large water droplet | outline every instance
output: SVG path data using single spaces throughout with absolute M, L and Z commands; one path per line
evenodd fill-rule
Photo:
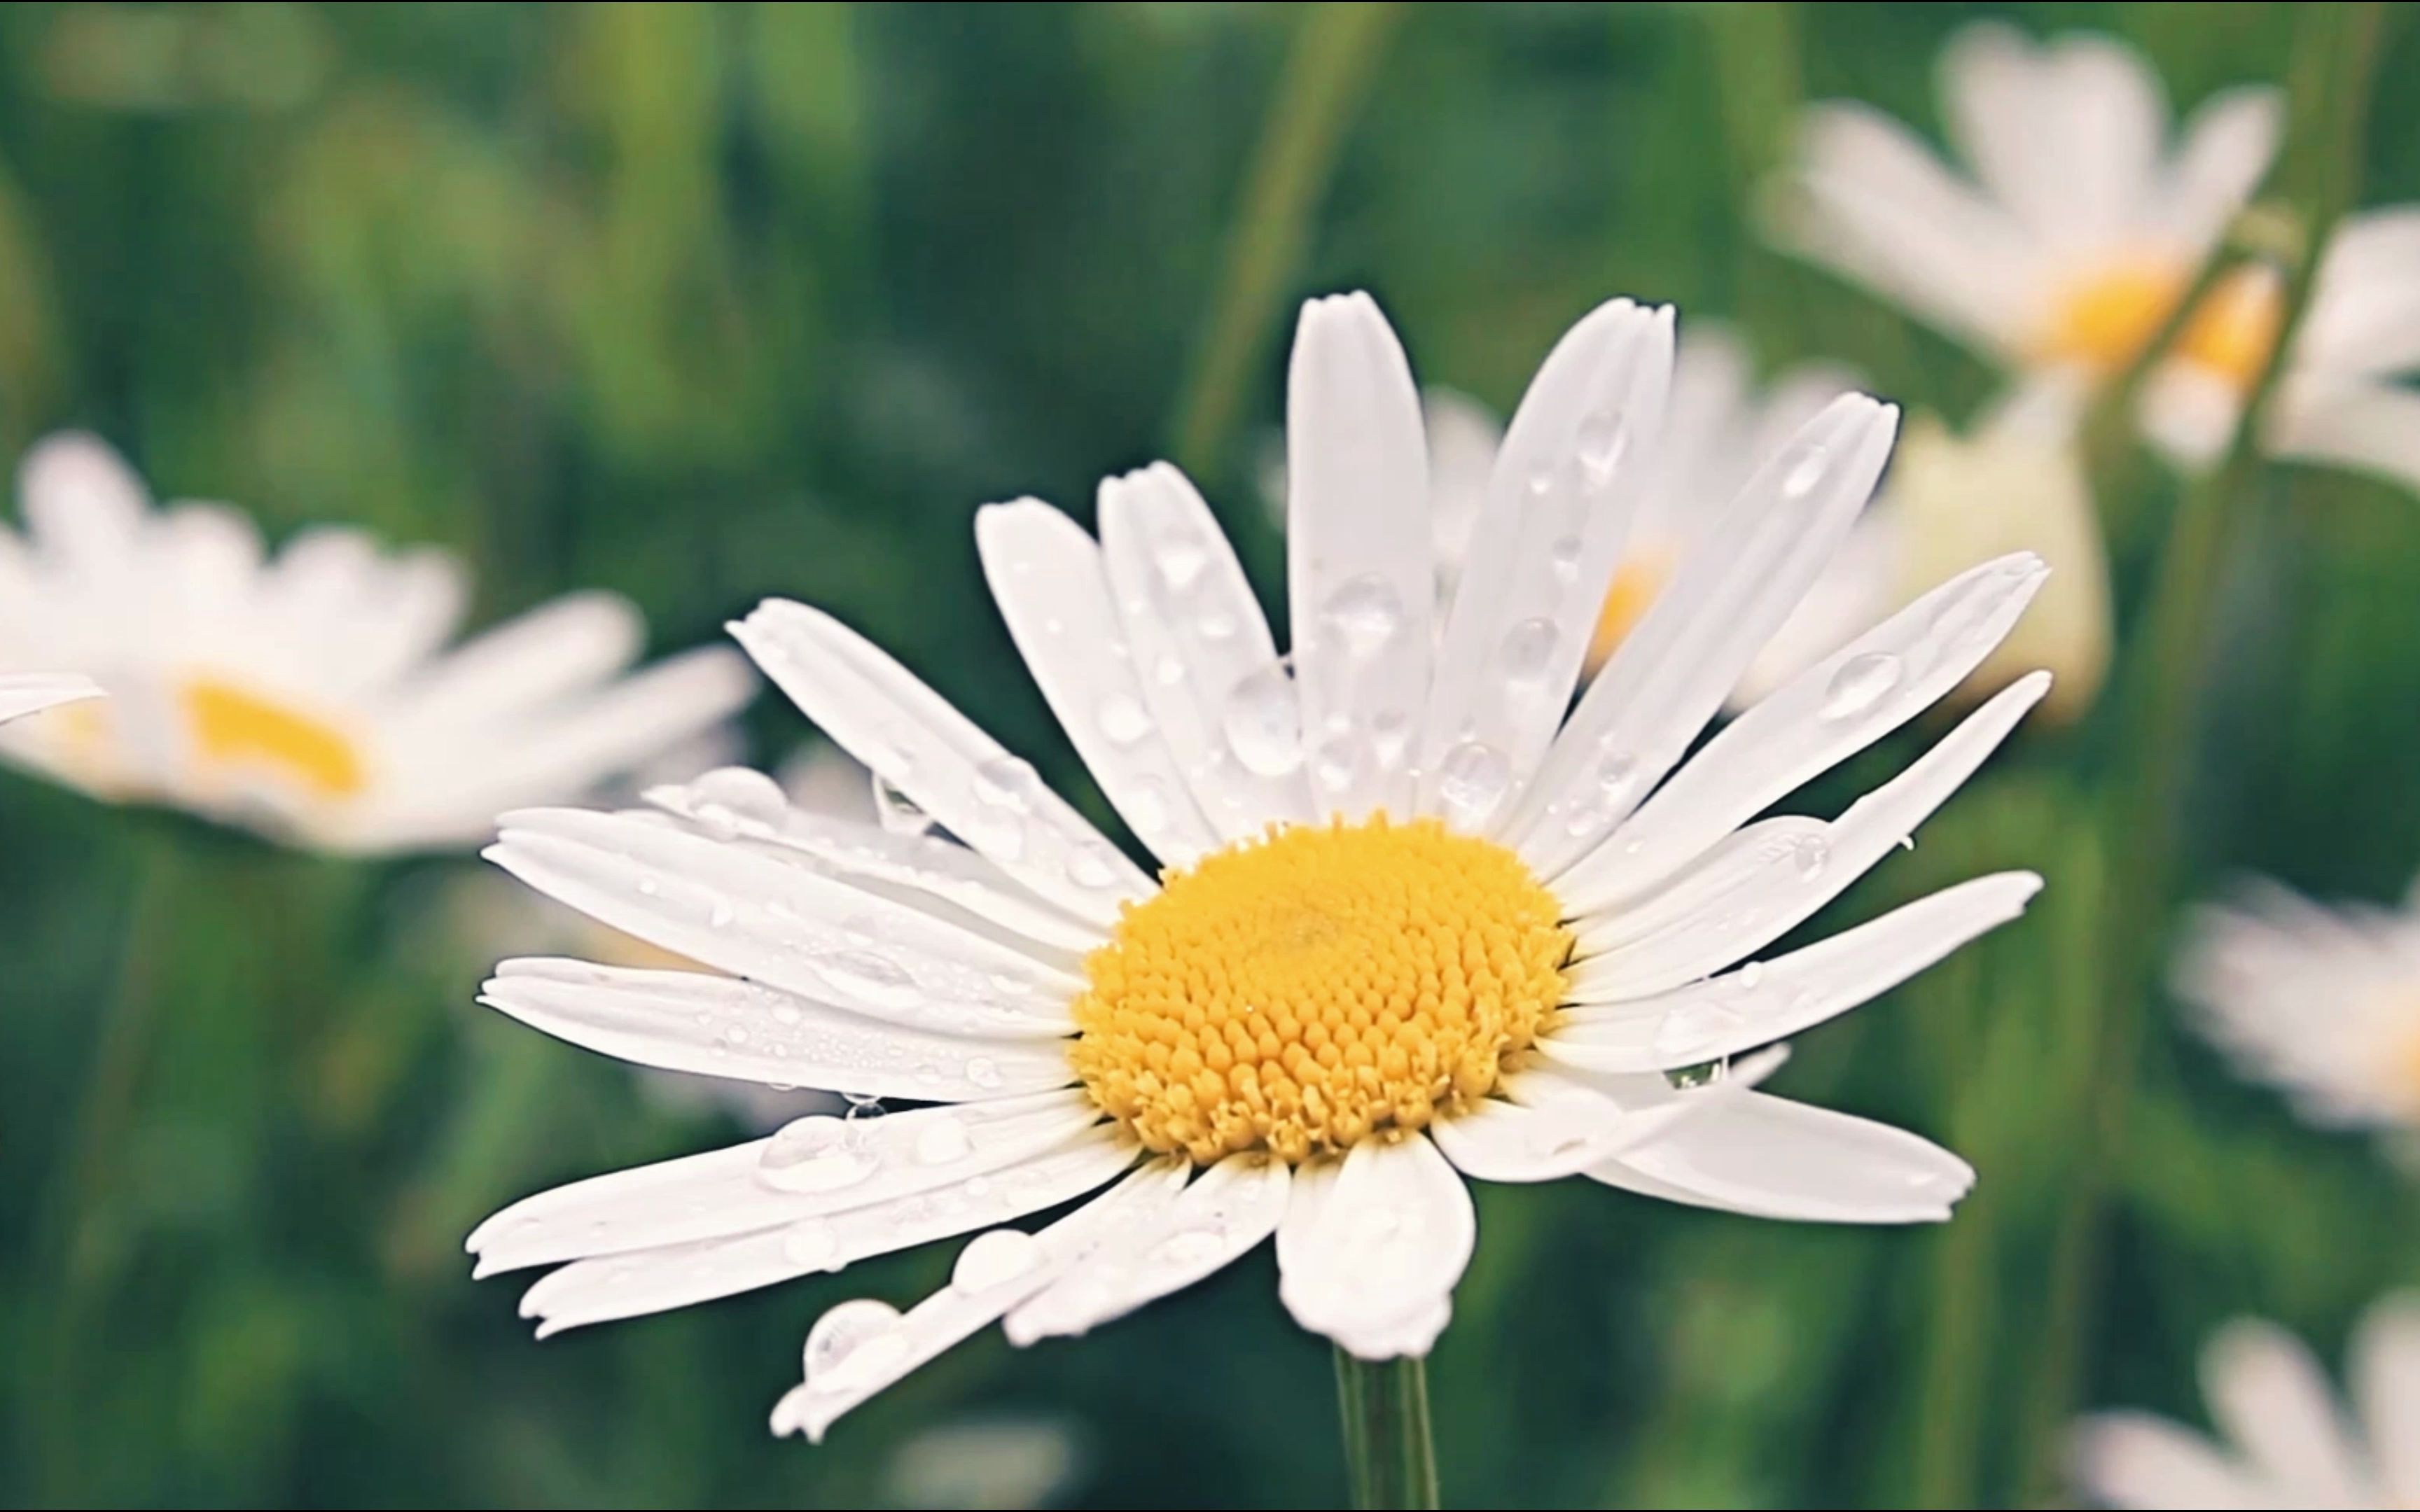
M 788 811 L 787 798 L 778 783 L 767 775 L 746 767 L 731 766 L 712 770 L 696 779 L 689 787 L 692 802 L 701 809 L 720 810 L 735 819 L 762 824 L 780 825 Z
M 1497 656 L 1498 671 L 1506 680 L 1528 688 L 1546 681 L 1559 640 L 1559 631 L 1554 620 L 1533 617 L 1516 623 L 1506 633 Z
M 1601 410 L 1585 417 L 1576 433 L 1577 453 L 1582 465 L 1589 471 L 1592 481 L 1602 482 L 1615 471 L 1626 450 L 1628 432 L 1620 414 L 1612 410 Z
M 834 1262 L 841 1257 L 838 1234 L 830 1224 L 823 1220 L 811 1218 L 795 1223 L 783 1232 L 781 1243 L 783 1257 L 788 1262 L 806 1270 L 836 1269 Z
M 1483 820 L 1504 797 L 1511 781 L 1510 760 L 1493 746 L 1468 740 L 1450 749 L 1438 765 L 1438 795 L 1453 821 L 1468 825 Z
M 1830 466 L 1831 455 L 1827 446 L 1814 445 L 1808 447 L 1788 469 L 1780 483 L 1781 496 L 1788 501 L 1801 499 L 1812 493 L 1824 477 Z
M 981 803 L 1020 814 L 1030 810 L 1039 784 L 1038 776 L 1031 764 L 1017 758 L 1004 756 L 983 762 L 974 770 L 974 795 Z
M 866 950 L 836 950 L 815 954 L 811 959 L 813 966 L 840 993 L 882 1007 L 904 1007 L 912 1005 L 921 995 L 916 979 L 908 971 L 888 958 Z
M 1549 563 L 1554 575 L 1559 582 L 1567 585 L 1577 581 L 1585 544 L 1580 536 L 1573 535 L 1561 537 L 1553 542 L 1549 549 Z
M 802 1354 L 806 1385 L 818 1391 L 843 1391 L 870 1385 L 908 1352 L 908 1340 L 898 1333 L 901 1316 L 895 1307 L 875 1299 L 858 1299 L 838 1304 L 819 1318 L 809 1333 Z
M 1752 991 L 1761 983 L 1765 973 L 1764 962 L 1751 961 L 1742 966 L 1737 974 L 1737 979 L 1740 988 Z
M 1202 542 L 1188 531 L 1173 530 L 1160 535 L 1155 549 L 1154 562 L 1160 576 L 1172 591 L 1183 593 L 1198 580 L 1208 563 L 1209 554 Z
M 1065 870 L 1069 880 L 1080 887 L 1096 888 L 1110 886 L 1116 879 L 1114 855 L 1104 841 L 1087 840 L 1073 846 L 1066 856 Z
M 1119 807 L 1121 813 L 1132 826 L 1137 835 L 1147 840 L 1165 831 L 1171 823 L 1171 805 L 1165 785 L 1156 777 L 1143 776 L 1134 779 L 1124 793 Z
M 1353 786 L 1361 767 L 1365 748 L 1357 739 L 1347 733 L 1320 744 L 1311 760 L 1311 774 L 1316 784 L 1326 791 L 1341 792 Z
M 1321 625 L 1355 658 L 1375 656 L 1395 636 L 1404 620 L 1404 609 L 1399 595 L 1390 581 L 1376 574 L 1364 574 L 1347 580 L 1329 595 L 1321 609 Z
M 923 1165 L 944 1165 L 963 1159 L 971 1151 L 972 1144 L 964 1123 L 954 1116 L 936 1115 L 917 1134 L 914 1146 L 915 1158 Z
M 1177 656 L 1171 654 L 1159 656 L 1153 667 L 1153 674 L 1156 681 L 1163 687 L 1171 687 L 1183 681 L 1186 675 L 1186 665 Z
M 1130 746 L 1151 732 L 1152 722 L 1141 703 L 1132 696 L 1123 693 L 1113 693 L 1101 701 L 1095 712 L 1096 721 L 1103 736 L 1117 747 Z
M 1298 701 L 1292 678 L 1281 663 L 1273 663 L 1239 680 L 1229 694 L 1222 710 L 1222 727 L 1230 749 L 1245 769 L 1260 777 L 1281 777 L 1300 767 L 1303 758 Z
M 976 1296 L 1030 1273 L 1044 1258 L 1043 1245 L 1031 1234 L 1014 1228 L 999 1228 L 979 1234 L 960 1251 L 953 1268 L 951 1288 L 964 1296 Z
M 1821 714 L 1827 719 L 1847 719 L 1869 711 L 1900 683 L 1902 668 L 1899 657 L 1885 653 L 1869 653 L 1850 658 L 1835 671 L 1826 688 Z
M 840 1190 L 864 1180 L 874 1174 L 876 1163 L 852 1145 L 845 1119 L 826 1115 L 812 1115 L 788 1123 L 767 1142 L 758 1157 L 756 1172 L 759 1181 L 777 1190 L 795 1193 L 821 1193 Z

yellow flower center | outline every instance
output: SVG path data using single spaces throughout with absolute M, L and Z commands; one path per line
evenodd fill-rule
M 342 731 L 322 720 L 223 681 L 204 676 L 185 684 L 180 697 L 195 756 L 211 766 L 268 768 L 325 797 L 348 797 L 357 795 L 368 785 L 367 765 L 353 741 Z
M 1604 664 L 1641 620 L 1660 594 L 1669 576 L 1670 563 L 1662 552 L 1648 550 L 1636 552 L 1626 558 L 1617 571 L 1604 599 L 1586 656 L 1585 670 L 1591 674 Z
M 2072 363 L 2101 376 L 2124 368 L 2158 332 L 2186 288 L 2190 271 L 2164 258 L 2139 256 L 2121 259 L 2071 279 L 2055 299 L 2049 322 L 2035 343 L 2037 360 L 2048 363 Z
M 2279 336 L 2283 321 L 2283 296 L 2273 270 L 2244 266 L 2225 276 L 2185 323 L 2177 340 L 2176 354 L 2181 361 L 2219 378 L 2239 393 L 2247 393 L 2257 380 Z
M 1570 939 L 1555 899 L 1509 849 L 1425 821 L 1395 825 L 1381 815 L 1365 824 L 1276 827 L 1170 875 L 1160 895 L 1127 910 L 1109 940 L 1086 961 L 1088 989 L 1076 1002 L 1072 1065 L 1096 1102 L 1153 1149 L 1206 1161 L 1262 1148 L 1291 1163 L 1340 1151 L 1381 1131 L 1413 1131 L 1493 1089 L 1508 1057 L 1527 1048 L 1561 995 Z

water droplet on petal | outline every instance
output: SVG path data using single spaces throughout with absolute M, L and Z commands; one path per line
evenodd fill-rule
M 974 793 L 979 802 L 1020 814 L 1030 810 L 1039 785 L 1038 776 L 1031 764 L 1015 757 L 1000 757 L 981 763 L 974 770 Z
M 1078 887 L 1096 888 L 1110 886 L 1116 878 L 1114 855 L 1104 841 L 1085 841 L 1075 845 L 1067 853 L 1065 870 L 1068 879 Z
M 1209 554 L 1202 543 L 1188 531 L 1171 531 L 1159 537 L 1156 547 L 1154 561 L 1160 576 L 1171 590 L 1182 594 L 1198 580 L 1208 564 Z
M 1357 659 L 1375 656 L 1394 637 L 1403 623 L 1404 611 L 1400 597 L 1390 581 L 1376 574 L 1364 574 L 1347 580 L 1329 595 L 1321 609 L 1321 625 L 1342 644 L 1347 655 Z
M 1170 802 L 1165 786 L 1156 778 L 1144 776 L 1134 779 L 1123 795 L 1119 806 L 1120 811 L 1140 837 L 1146 839 L 1165 831 L 1171 821 Z
M 1260 777 L 1280 777 L 1299 768 L 1303 759 L 1299 706 L 1294 683 L 1282 663 L 1273 663 L 1239 680 L 1229 694 L 1222 710 L 1222 728 L 1230 749 L 1245 769 Z
M 1529 688 L 1544 682 L 1550 671 L 1560 636 L 1556 622 L 1545 618 L 1530 618 L 1516 623 L 1507 631 L 1498 653 L 1498 671 L 1505 680 Z
M 788 800 L 778 783 L 767 775 L 746 767 L 729 766 L 707 772 L 690 784 L 690 801 L 701 810 L 720 810 L 736 819 L 763 824 L 778 825 L 787 816 Z
M 978 1057 L 970 1060 L 964 1070 L 965 1080 L 980 1088 L 990 1089 L 1000 1088 L 1004 1079 L 996 1062 L 989 1057 Z
M 849 1142 L 846 1120 L 827 1115 L 814 1115 L 792 1121 L 768 1139 L 758 1155 L 756 1173 L 760 1182 L 776 1190 L 796 1193 L 818 1193 L 841 1190 L 872 1177 L 876 1164 Z
M 1225 1242 L 1218 1231 L 1209 1228 L 1190 1228 L 1171 1235 L 1154 1245 L 1145 1257 L 1150 1263 L 1173 1269 L 1189 1269 L 1214 1261 L 1225 1252 Z
M 1764 963 L 1761 961 L 1750 961 L 1741 967 L 1737 975 L 1738 985 L 1744 990 L 1753 990 L 1761 982 L 1765 969 Z
M 886 957 L 864 950 L 837 950 L 819 953 L 811 958 L 811 964 L 836 990 L 862 1001 L 887 1007 L 912 1006 L 921 996 L 918 981 L 909 972 Z
M 953 1268 L 951 1288 L 964 1296 L 975 1296 L 1027 1274 L 1043 1259 L 1043 1247 L 1032 1234 L 1011 1228 L 999 1228 L 979 1234 L 961 1250 Z
M 1558 538 L 1549 548 L 1549 563 L 1554 575 L 1559 582 L 1568 585 L 1577 581 L 1585 544 L 1580 536 L 1573 535 Z
M 1482 821 L 1502 800 L 1511 783 L 1510 760 L 1493 746 L 1467 740 L 1450 750 L 1438 765 L 1438 795 L 1452 820 L 1466 826 Z
M 1410 719 L 1403 711 L 1389 710 L 1377 715 L 1371 720 L 1371 741 L 1373 753 L 1382 767 L 1392 768 L 1401 762 L 1409 742 Z
M 1850 658 L 1835 671 L 1826 688 L 1821 714 L 1826 719 L 1847 719 L 1869 711 L 1900 682 L 1902 668 L 1899 657 L 1884 653 L 1869 653 Z
M 821 1270 L 830 1266 L 839 1257 L 840 1248 L 837 1235 L 831 1225 L 820 1219 L 807 1219 L 794 1224 L 782 1233 L 783 1257 L 790 1263 L 806 1270 Z
M 1186 674 L 1185 663 L 1175 655 L 1165 655 L 1157 659 L 1153 670 L 1156 680 L 1162 686 L 1172 686 L 1183 681 Z
M 1102 700 L 1094 715 L 1102 735 L 1117 747 L 1130 746 L 1151 732 L 1152 721 L 1139 700 L 1123 693 L 1114 693 Z
M 1576 432 L 1577 454 L 1582 464 L 1597 483 L 1608 478 L 1618 466 L 1626 449 L 1629 435 L 1619 412 L 1600 409 L 1585 418 Z
M 819 1391 L 849 1390 L 872 1384 L 883 1371 L 897 1364 L 909 1349 L 907 1339 L 898 1332 L 902 1317 L 895 1307 L 875 1299 L 859 1299 L 841 1304 L 826 1312 L 810 1330 L 803 1351 L 803 1368 L 807 1386 Z
M 1689 1055 L 1741 1029 L 1745 1022 L 1740 1011 L 1727 1004 L 1714 1001 L 1699 1001 L 1682 1005 L 1667 1012 L 1654 1036 L 1653 1050 L 1659 1056 Z
M 1830 842 L 1821 836 L 1802 837 L 1792 848 L 1792 867 L 1799 878 L 1810 882 L 1819 878 L 1827 867 L 1830 856 Z
M 1812 493 L 1824 477 L 1830 466 L 1831 456 L 1829 448 L 1820 445 L 1807 447 L 1805 453 L 1785 473 L 1780 484 L 1781 496 L 1787 500 L 1802 499 Z

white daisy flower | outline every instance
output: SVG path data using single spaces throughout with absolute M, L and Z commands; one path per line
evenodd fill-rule
M 2051 669 L 2058 680 L 2044 704 L 2044 716 L 2067 723 L 2089 707 L 2102 682 L 2111 654 L 2110 592 L 2104 548 L 2081 452 L 2077 393 L 2067 382 L 2044 378 L 1994 401 L 1961 437 L 1931 416 L 1918 417 L 1900 440 L 1883 494 L 1859 520 L 1828 570 L 1754 663 L 1734 699 L 1753 702 L 1846 642 L 1865 626 L 1911 601 L 1942 578 L 1977 562 L 2024 547 L 2035 550 L 2054 570 L 2034 606 L 2008 638 L 1948 699 L 1952 704 L 1970 704 L 2028 668 Z
M 2285 1088 L 2304 1119 L 2322 1127 L 2420 1132 L 2420 887 L 2397 909 L 2360 903 L 2322 907 L 2273 884 L 2255 883 L 2235 903 L 2198 909 L 2177 958 L 2172 982 L 2180 996 L 2196 1011 L 2205 1032 L 2229 1053 L 2243 1074 Z
M 541 890 L 728 978 L 512 960 L 484 988 L 489 1005 L 574 1042 L 651 1065 L 936 1103 L 874 1119 L 804 1119 L 767 1140 L 575 1183 L 510 1206 L 470 1236 L 480 1273 L 565 1262 L 522 1299 L 544 1333 L 696 1303 L 970 1230 L 949 1288 L 907 1313 L 861 1300 L 825 1314 L 774 1427 L 814 1436 L 871 1394 L 996 1319 L 1016 1342 L 1080 1333 L 1202 1278 L 1274 1235 L 1284 1303 L 1300 1323 L 1368 1360 L 1425 1353 L 1443 1328 L 1477 1234 L 1466 1179 L 1528 1182 L 1576 1175 L 1659 1197 L 1768 1217 L 1861 1223 L 1942 1220 L 1973 1180 L 1965 1164 L 1911 1134 L 1754 1090 L 1777 1056 L 1748 1054 L 1862 1003 L 2020 911 L 2040 879 L 2011 872 L 1958 885 L 1812 946 L 1740 966 L 1883 858 L 1974 770 L 2046 688 L 2045 673 L 2020 680 L 1838 820 L 1753 817 L 1955 687 L 2008 632 L 2044 573 L 2024 553 L 1973 568 L 1805 673 L 1680 760 L 1849 530 L 1885 462 L 1897 414 L 1862 394 L 1837 399 L 1749 476 L 1575 706 L 1568 698 L 1652 469 L 1669 380 L 1672 315 L 1616 300 L 1583 319 L 1548 358 L 1511 424 L 1445 630 L 1436 635 L 1421 408 L 1404 353 L 1363 294 L 1308 304 L 1293 348 L 1288 417 L 1293 656 L 1282 660 L 1236 560 L 1191 484 L 1162 463 L 1103 484 L 1100 541 L 1035 500 L 986 508 L 976 525 L 986 574 L 1017 646 L 1105 796 L 1164 868 L 1155 878 L 903 667 L 825 613 L 776 599 L 734 632 L 811 718 L 955 840 L 803 815 L 770 779 L 737 772 L 655 796 L 654 814 L 539 810 L 506 816 L 492 859 Z M 1116 1184 L 1038 1232 L 999 1227 Z
M 45 440 L 24 457 L 18 480 L 28 536 L 0 530 L 0 667 L 79 666 L 111 696 L 0 736 L 0 754 L 103 799 L 167 803 L 324 851 L 387 852 L 467 844 L 490 831 L 495 813 L 520 804 L 575 796 L 730 716 L 749 696 L 753 681 L 741 659 L 720 648 L 693 652 L 622 678 L 644 634 L 638 612 L 622 598 L 593 593 L 564 597 L 448 652 L 441 649 L 459 620 L 465 590 L 458 563 L 435 549 L 386 555 L 367 534 L 337 527 L 310 530 L 269 560 L 251 521 L 226 505 L 188 502 L 155 511 L 140 480 L 105 444 L 85 435 Z
M 2081 1489 L 2104 1505 L 2128 1508 L 2395 1508 L 2420 1505 L 2420 1293 L 2390 1296 L 2373 1306 L 2350 1343 L 2349 1364 L 2353 1412 L 2344 1412 L 2320 1365 L 2302 1343 L 2272 1323 L 2242 1319 L 2224 1328 L 2204 1350 L 2201 1374 L 2208 1410 L 2225 1443 L 2214 1443 L 2175 1423 L 2147 1413 L 2113 1412 L 2086 1419 L 2078 1431 L 2073 1458 Z

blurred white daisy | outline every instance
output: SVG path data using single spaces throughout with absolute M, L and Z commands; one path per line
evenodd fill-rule
M 2072 385 L 2044 378 L 1994 401 L 1961 437 L 1931 416 L 1918 416 L 1900 441 L 1883 494 L 1861 517 L 1832 564 L 1753 665 L 1735 697 L 1752 702 L 1845 643 L 1861 629 L 1961 568 L 2011 550 L 2029 548 L 2053 569 L 2029 613 L 1948 700 L 1953 706 L 1976 702 L 2011 677 L 2035 667 L 2051 670 L 2057 679 L 2043 706 L 2044 717 L 2066 723 L 2089 707 L 2104 678 L 2111 651 L 2110 592 L 2104 550 L 2078 440 L 2080 409 Z
M 736 712 L 753 686 L 743 661 L 721 648 L 699 650 L 623 678 L 644 635 L 637 610 L 608 594 L 568 595 L 447 652 L 466 593 L 458 563 L 435 549 L 386 555 L 370 536 L 347 529 L 314 529 L 270 560 L 251 521 L 226 505 L 186 502 L 155 511 L 139 478 L 101 441 L 67 434 L 41 442 L 24 457 L 18 480 L 28 536 L 0 531 L 0 667 L 80 667 L 111 695 L 0 735 L 0 754 L 104 799 L 167 803 L 322 850 L 374 853 L 471 844 L 491 831 L 496 813 L 520 804 L 577 797 Z
M 2245 1075 L 2284 1088 L 2304 1118 L 2324 1127 L 2420 1132 L 2420 887 L 2399 908 L 2356 903 L 2321 907 L 2273 883 L 2249 884 L 2235 903 L 2203 906 L 2193 920 L 2172 973 L 2174 988 Z
M 1773 225 L 1781 241 L 1864 284 L 2010 371 L 2097 381 L 2125 371 L 2159 332 L 2268 171 L 2277 147 L 2281 105 L 2273 88 L 2242 87 L 2212 95 L 2168 143 L 2169 110 L 2159 76 L 2139 54 L 2113 38 L 2078 34 L 2038 45 L 2005 24 L 1979 22 L 1957 33 L 1942 54 L 1940 88 L 1947 134 L 1973 170 L 1962 177 L 1900 121 L 1859 102 L 1829 101 L 1808 111 L 1796 161 L 1775 187 Z M 2260 441 L 2270 454 L 2382 474 L 2420 488 L 2420 395 L 2393 381 L 2420 366 L 2420 209 L 2406 208 L 2350 216 L 2332 238 Z M 2224 453 L 2284 323 L 2284 279 L 2274 267 L 2256 262 L 2228 270 L 2187 318 L 2144 384 L 2139 418 L 2147 437 L 2179 463 L 2205 467 Z
M 2202 1383 L 2210 1413 L 2224 1443 L 2216 1443 L 2175 1423 L 2147 1413 L 2116 1412 L 2086 1419 L 2077 1432 L 2073 1457 L 2079 1487 L 2101 1504 L 2124 1508 L 2396 1508 L 2420 1505 L 2420 1293 L 2390 1296 L 2373 1306 L 2351 1340 L 2348 1361 L 2352 1413 L 2344 1412 L 2320 1365 L 2302 1343 L 2271 1323 L 2242 1319 L 2222 1329 L 2203 1352 Z
M 2024 553 L 1974 567 L 1803 674 L 1680 760 L 1848 532 L 1889 454 L 1896 412 L 1860 394 L 1838 398 L 1749 474 L 1575 706 L 1568 699 L 1652 470 L 1671 370 L 1672 316 L 1617 300 L 1584 318 L 1549 356 L 1510 426 L 1443 635 L 1435 635 L 1426 442 L 1409 365 L 1373 301 L 1356 294 L 1304 308 L 1288 393 L 1293 656 L 1286 659 L 1202 497 L 1165 463 L 1103 484 L 1100 541 L 1034 500 L 985 509 L 976 528 L 987 578 L 1018 648 L 1105 797 L 1165 868 L 1156 879 L 906 669 L 822 612 L 770 600 L 734 630 L 814 721 L 941 827 L 912 838 L 799 813 L 770 779 L 737 771 L 654 796 L 654 814 L 539 810 L 507 816 L 492 858 L 542 891 L 728 978 L 527 959 L 501 964 L 483 1000 L 572 1042 L 648 1064 L 939 1104 L 876 1119 L 807 1118 L 766 1140 L 579 1182 L 508 1207 L 470 1236 L 481 1273 L 567 1261 L 522 1299 L 543 1333 L 684 1305 L 974 1229 L 947 1288 L 905 1314 L 870 1299 L 820 1319 L 775 1427 L 815 1436 L 871 1394 L 995 1319 L 1018 1342 L 1080 1333 L 1202 1278 L 1274 1235 L 1283 1301 L 1298 1322 L 1369 1360 L 1427 1352 L 1477 1237 L 1466 1179 L 1528 1182 L 1577 1175 L 1658 1197 L 1777 1219 L 1939 1221 L 1973 1181 L 1964 1163 L 1909 1133 L 1754 1090 L 1779 1057 L 1749 1053 L 1863 1003 L 2020 911 L 2040 879 L 2011 872 L 1958 885 L 1802 949 L 1749 962 L 1881 859 L 1973 771 L 2045 690 L 2044 673 L 2020 680 L 1838 820 L 1753 817 L 1957 686 L 2006 634 L 2043 576 Z M 1039 1232 L 997 1227 L 1116 1184 Z
M 1083 1459 L 1078 1434 L 1064 1422 L 1031 1417 L 993 1417 L 945 1423 L 916 1433 L 893 1451 L 885 1476 L 888 1504 L 910 1508 L 1008 1509 L 1046 1506 L 1069 1488 Z

